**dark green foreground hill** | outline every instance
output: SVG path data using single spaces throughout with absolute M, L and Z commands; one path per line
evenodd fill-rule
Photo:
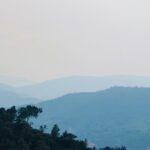
M 64 133 L 60 134 L 59 129 L 57 125 L 54 125 L 54 126 L 49 134 L 48 133 L 44 133 L 45 126 L 40 126 L 40 129 L 35 129 L 31 127 L 30 121 L 29 121 L 31 117 L 35 117 L 36 118 L 41 111 L 42 113 L 42 110 L 36 107 L 32 106 L 26 106 L 28 107 L 24 107 L 17 109 L 13 107 L 9 109 L 0 108 L 0 150 L 96 150 L 96 148 L 88 148 L 87 141 L 77 140 L 75 135 L 71 134 L 66 131 Z M 113 148 L 107 147 L 100 150 L 126 150 L 126 148 L 125 147 L 117 148 Z
M 82 139 L 87 138 L 90 142 L 95 144 L 98 146 L 119 146 L 124 145 L 131 149 L 136 149 L 142 150 L 147 149 L 150 145 L 150 88 L 133 88 L 115 87 L 103 91 L 91 93 L 86 93 L 70 94 L 59 98 L 54 100 L 50 100 L 42 103 L 36 106 L 43 108 L 43 112 L 35 123 L 37 127 L 41 123 L 48 125 L 58 123 L 63 130 L 67 129 L 69 131 L 77 135 Z

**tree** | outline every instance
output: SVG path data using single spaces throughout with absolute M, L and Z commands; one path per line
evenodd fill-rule
M 21 107 L 18 111 L 18 118 L 17 116 L 18 120 L 26 120 L 28 123 L 29 119 L 29 118 L 33 117 L 37 118 L 39 113 L 43 112 L 41 111 L 43 110 L 34 106 L 29 105 L 25 107 Z
M 60 135 L 59 130 L 60 132 L 60 130 L 57 124 L 55 124 L 52 129 L 51 132 L 51 134 L 50 134 L 52 138 L 58 138 Z
M 65 140 L 70 140 L 70 141 L 75 139 L 77 136 L 73 135 L 75 134 L 69 133 L 66 131 L 62 134 L 61 138 Z

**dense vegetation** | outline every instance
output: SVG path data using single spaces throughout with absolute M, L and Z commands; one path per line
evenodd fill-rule
M 32 127 L 32 123 L 30 122 L 30 118 L 39 116 L 37 115 L 43 111 L 41 109 L 34 106 L 28 106 L 17 109 L 14 107 L 9 108 L 11 109 L 0 108 L 0 150 L 96 150 L 96 148 L 89 148 L 87 142 L 88 144 L 87 140 L 81 141 L 83 140 L 78 140 L 76 136 L 66 131 L 64 133 L 60 134 L 59 127 L 56 125 L 54 125 L 50 133 L 49 134 L 44 132 L 46 126 L 41 126 L 40 129 L 35 129 Z M 104 147 L 106 148 L 102 148 L 99 150 L 125 150 L 127 149 L 125 147 L 117 148 Z

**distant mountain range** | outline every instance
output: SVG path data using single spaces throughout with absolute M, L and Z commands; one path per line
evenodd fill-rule
M 38 127 L 38 125 L 45 124 L 49 127 L 56 123 L 60 125 L 61 129 L 66 129 L 76 134 L 81 138 L 87 137 L 91 143 L 93 143 L 101 147 L 108 145 L 113 146 L 125 145 L 130 149 L 143 150 L 150 147 L 150 93 L 150 88 L 136 88 L 114 87 L 103 91 L 90 93 L 82 93 L 70 94 L 56 99 L 43 102 L 38 104 L 37 106 L 43 108 L 43 113 L 39 116 L 38 120 L 34 120 L 35 127 Z
M 89 77 L 75 76 L 73 77 L 64 78 L 53 80 L 51 80 L 36 84 L 24 86 L 19 86 L 18 84 L 14 85 L 4 80 L 0 84 L 0 107 L 9 107 L 13 105 L 37 104 L 37 106 L 42 107 L 44 112 L 40 115 L 39 121 L 34 120 L 36 128 L 40 124 L 45 124 L 50 127 L 56 123 L 63 129 L 67 129 L 72 132 L 73 132 L 81 138 L 87 137 L 91 142 L 101 147 L 105 146 L 109 144 L 109 146 L 124 145 L 134 150 L 142 150 L 150 147 L 149 138 L 150 140 L 150 87 L 150 77 L 126 76 L 119 76 L 97 77 Z M 44 101 L 48 99 L 48 101 Z
M 29 86 L 25 86 L 17 89 L 17 93 L 19 91 L 20 94 L 24 94 L 29 96 L 41 99 L 51 99 L 59 97 L 65 95 L 69 93 L 87 92 L 91 92 L 103 90 L 114 86 L 136 87 L 134 86 L 143 87 L 150 87 L 150 77 L 130 76 L 112 76 L 100 77 L 80 76 L 75 76 L 71 77 L 68 77 L 59 79 L 51 80 L 36 84 Z
M 24 105 L 29 104 L 35 104 L 39 102 L 41 100 L 34 98 L 23 95 L 18 94 L 12 91 L 14 90 L 11 88 L 9 88 L 5 86 L 5 87 L 3 90 L 0 84 L 0 107 L 10 107 L 15 105 L 16 106 Z
M 42 101 L 49 99 L 52 99 L 60 97 L 70 93 L 89 92 L 93 92 L 103 90 L 114 86 L 133 87 L 150 87 L 150 77 L 130 76 L 112 76 L 100 77 L 80 76 L 76 76 L 63 78 L 52 80 L 45 81 L 41 83 L 35 83 L 31 81 L 26 80 L 18 78 L 4 77 L 0 76 L 0 90 L 3 90 L 11 92 L 16 95 L 20 96 L 24 98 L 28 97 L 30 99 L 31 103 L 33 98 L 33 103 L 37 102 Z M 12 103 L 9 104 L 9 100 L 8 99 L 8 103 L 4 101 L 3 97 L 0 97 L 0 106 L 10 106 Z M 25 101 L 22 101 L 20 98 L 20 102 L 16 101 L 13 105 L 17 105 L 24 104 Z M 5 93 L 7 97 L 7 92 L 5 92 Z

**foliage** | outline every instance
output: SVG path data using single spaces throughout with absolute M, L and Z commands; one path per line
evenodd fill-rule
M 54 125 L 52 129 L 50 134 L 46 133 L 44 133 L 44 128 L 45 130 L 46 126 L 41 126 L 39 130 L 37 129 L 32 128 L 32 127 L 28 121 L 31 117 L 35 117 L 35 119 L 38 115 L 38 114 L 42 112 L 42 110 L 34 106 L 28 105 L 28 106 L 17 109 L 14 106 L 9 109 L 0 108 L 0 150 L 94 150 L 97 148 L 89 148 L 87 142 L 88 144 L 87 140 L 84 141 L 76 139 L 77 137 L 74 135 L 65 131 L 64 133 L 60 134 L 58 125 Z M 126 148 L 125 147 L 117 148 L 113 148 L 107 147 L 99 150 L 126 150 Z

